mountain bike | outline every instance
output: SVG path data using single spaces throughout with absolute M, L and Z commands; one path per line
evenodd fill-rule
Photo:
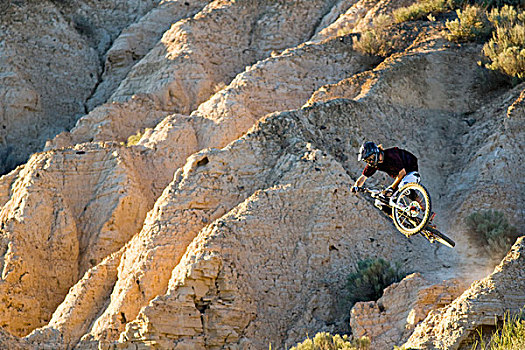
M 357 191 L 367 193 L 374 201 L 374 206 L 390 217 L 398 231 L 409 237 L 419 233 L 432 243 L 438 242 L 451 248 L 455 247 L 455 242 L 444 234 L 440 232 L 432 222 L 435 215 L 431 210 L 431 199 L 429 194 L 423 185 L 416 183 L 409 183 L 401 188 L 389 197 L 383 194 L 382 190 L 360 187 Z

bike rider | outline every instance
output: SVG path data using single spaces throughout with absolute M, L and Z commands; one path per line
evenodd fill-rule
M 359 152 L 358 160 L 366 162 L 367 164 L 363 171 L 361 176 L 357 179 L 352 189 L 352 193 L 357 193 L 363 185 L 368 177 L 374 175 L 377 170 L 383 171 L 394 178 L 394 182 L 387 188 L 383 191 L 383 195 L 390 196 L 400 187 L 413 182 L 420 183 L 420 176 L 418 172 L 418 159 L 410 152 L 396 147 L 385 149 L 380 145 L 379 146 L 370 141 L 366 141 L 362 145 Z

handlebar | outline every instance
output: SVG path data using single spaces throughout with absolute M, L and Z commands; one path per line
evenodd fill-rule
M 382 191 L 377 189 L 372 189 L 364 187 L 357 187 L 357 192 L 364 192 L 374 194 L 380 193 Z

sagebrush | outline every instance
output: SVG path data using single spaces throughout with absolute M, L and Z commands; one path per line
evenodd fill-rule
M 446 22 L 446 26 L 449 31 L 448 38 L 449 40 L 457 42 L 480 41 L 486 41 L 492 32 L 492 26 L 488 18 L 485 9 L 475 5 L 469 5 L 463 10 L 458 9 L 456 11 L 458 18 L 455 20 Z
M 430 15 L 434 16 L 446 12 L 448 12 L 458 7 L 460 2 L 455 0 L 424 0 L 415 3 L 407 7 L 403 7 L 399 8 L 393 12 L 394 19 L 396 23 L 402 23 L 402 22 L 419 20 L 427 18 Z
M 433 16 L 459 9 L 463 9 L 465 6 L 474 5 L 485 9 L 498 8 L 507 5 L 519 7 L 525 6 L 525 2 L 522 0 L 420 0 L 409 6 L 396 9 L 393 14 L 395 22 L 399 23 L 408 21 L 423 20 L 430 18 L 436 18 Z
M 349 293 L 348 300 L 351 305 L 360 301 L 365 301 L 378 300 L 382 295 L 384 289 L 393 283 L 401 281 L 406 275 L 400 268 L 400 263 L 392 264 L 381 258 L 375 259 L 366 259 L 358 262 L 357 270 L 348 276 L 346 287 Z
M 488 16 L 488 18 L 495 28 L 491 39 L 483 46 L 483 54 L 487 57 L 488 61 L 485 65 L 489 69 L 501 72 L 509 76 L 514 79 L 520 80 L 525 79 L 525 12 L 522 10 L 518 10 L 510 6 L 505 5 L 500 9 L 493 9 Z
M 293 347 L 289 350 L 368 350 L 370 347 L 370 341 L 367 337 L 351 340 L 350 341 L 348 335 L 339 336 L 341 335 L 332 335 L 326 332 L 321 332 L 316 334 L 313 339 L 309 338 Z
M 472 213 L 466 217 L 465 221 L 469 234 L 480 243 L 490 255 L 498 257 L 507 252 L 518 236 L 518 232 L 516 228 L 510 224 L 505 216 L 502 212 L 495 210 L 485 210 Z
M 387 15 L 378 15 L 373 21 L 372 28 L 363 32 L 359 37 L 353 37 L 353 48 L 358 51 L 366 54 L 385 57 L 393 50 L 393 44 L 390 38 L 389 28 L 392 23 L 392 19 Z

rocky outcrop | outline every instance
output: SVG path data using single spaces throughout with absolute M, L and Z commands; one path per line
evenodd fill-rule
M 464 282 L 457 279 L 448 280 L 437 284 L 426 280 L 419 274 L 411 274 L 398 283 L 391 285 L 385 289 L 382 297 L 376 301 L 358 303 L 352 308 L 350 322 L 353 336 L 357 338 L 368 337 L 371 341 L 371 348 L 379 350 L 384 349 L 392 349 L 394 345 L 401 346 L 410 336 L 418 324 L 425 319 L 429 312 L 445 306 L 449 304 L 465 290 Z
M 96 50 L 100 57 L 103 57 L 114 41 L 119 35 L 122 30 L 141 18 L 161 2 L 160 0 L 127 0 L 123 1 L 115 0 L 111 0 L 105 1 L 102 5 L 99 1 L 93 0 L 82 0 L 74 2 L 64 1 L 51 1 L 69 21 L 77 32 L 84 37 L 91 46 Z
M 520 178 L 521 169 L 514 164 L 520 164 L 524 161 L 525 143 L 523 124 L 525 120 L 525 112 L 522 106 L 525 93 L 525 87 L 522 83 L 507 93 L 487 104 L 475 112 L 465 116 L 465 123 L 470 125 L 470 132 L 459 139 L 465 147 L 466 151 L 463 155 L 465 162 L 456 175 L 447 182 L 449 189 L 449 195 L 455 199 L 454 204 L 458 212 L 469 214 L 475 211 L 493 208 L 495 202 L 506 204 L 498 206 L 498 210 L 503 212 L 513 224 L 519 225 L 525 217 L 525 197 L 515 194 L 523 192 L 525 184 Z
M 271 116 L 247 135 L 223 149 L 203 151 L 192 156 L 160 197 L 145 222 L 142 231 L 127 244 L 118 267 L 118 276 L 107 303 L 94 320 L 93 313 L 78 312 L 88 318 L 81 322 L 75 321 L 70 324 L 91 325 L 78 346 L 88 348 L 100 343 L 114 342 L 119 339 L 127 344 L 127 338 L 120 338 L 127 324 L 136 318 L 125 335 L 131 343 L 155 340 L 167 347 L 173 337 L 182 341 L 186 333 L 179 334 L 175 327 L 150 335 L 145 334 L 156 327 L 153 321 L 141 321 L 141 308 L 155 302 L 156 297 L 171 293 L 170 280 L 179 269 L 185 271 L 186 258 L 194 259 L 191 246 L 199 232 L 210 232 L 209 223 L 218 220 L 252 196 L 257 199 L 265 192 L 282 187 L 287 196 L 305 196 L 297 199 L 298 204 L 311 197 L 312 209 L 305 209 L 301 206 L 265 209 L 266 200 L 259 214 L 250 214 L 258 221 L 249 225 L 248 232 L 253 232 L 253 246 L 261 245 L 260 257 L 251 250 L 239 249 L 242 271 L 234 273 L 245 276 L 252 270 L 263 276 L 263 270 L 270 267 L 274 258 L 268 260 L 267 252 L 275 249 L 265 245 L 284 238 L 285 227 L 298 227 L 288 239 L 297 240 L 304 234 L 321 230 L 323 237 L 330 238 L 325 248 L 304 243 L 310 257 L 306 266 L 322 266 L 321 262 L 334 254 L 341 260 L 331 278 L 338 278 L 339 287 L 344 283 L 344 269 L 348 264 L 355 265 L 360 258 L 377 255 L 377 248 L 381 246 L 381 256 L 394 260 L 404 260 L 410 269 L 434 269 L 441 258 L 427 252 L 432 248 L 422 237 L 410 239 L 410 244 L 374 211 L 369 211 L 369 204 L 348 195 L 347 187 L 351 182 L 340 164 L 347 166 L 357 161 L 353 157 L 349 159 L 346 154 L 356 151 L 358 145 L 352 140 L 362 132 L 360 125 L 368 124 L 366 116 L 374 107 L 350 101 L 339 101 L 307 109 Z M 320 295 L 312 299 L 310 284 L 325 280 L 313 272 L 301 277 L 286 277 L 298 268 L 281 272 L 284 285 L 277 290 L 285 291 L 291 281 L 305 281 L 304 298 L 316 306 L 305 313 L 290 310 L 291 319 L 282 322 L 278 331 L 267 324 L 275 322 L 274 316 L 259 315 L 250 323 L 259 324 L 243 341 L 253 342 L 255 349 L 269 336 L 276 345 L 297 341 L 313 328 L 345 329 L 345 325 L 330 326 L 339 316 L 342 310 L 330 311 L 319 322 L 317 310 L 327 307 L 343 293 L 340 287 L 334 298 L 322 297 L 326 287 L 319 283 Z M 260 240 L 258 222 L 271 223 L 275 215 L 286 219 L 273 228 L 268 228 L 268 233 L 275 232 L 272 239 Z M 279 264 L 279 268 L 295 266 L 293 250 L 281 256 L 284 265 Z M 147 317 L 166 319 L 173 309 L 162 306 L 160 311 L 151 311 L 156 315 Z M 243 337 L 228 339 L 217 336 L 217 344 L 234 344 Z M 65 331 L 72 343 L 85 329 Z M 333 193 L 322 206 L 316 207 L 323 193 Z M 243 319 L 231 326 L 239 333 L 247 319 Z M 284 329 L 288 335 L 279 337 L 265 333 L 264 328 L 281 334 Z M 354 226 L 359 216 L 359 228 L 365 221 L 370 230 L 363 231 Z M 81 305 L 75 301 L 75 295 L 67 295 L 68 304 Z M 260 291 L 257 286 L 249 300 L 257 300 Z M 247 287 L 252 284 L 242 280 L 228 283 L 233 287 L 237 282 Z M 269 202 L 288 203 L 288 199 L 272 198 Z M 332 182 L 340 184 L 327 191 L 326 184 Z M 54 324 L 66 325 L 71 322 L 57 319 Z M 356 246 L 360 246 L 358 255 L 350 251 Z M 95 288 L 90 284 L 73 288 Z M 230 238 L 242 241 L 244 234 L 238 238 L 234 235 Z M 218 243 L 229 248 L 234 243 Z M 427 264 L 421 264 L 427 257 L 432 257 Z M 92 293 L 77 291 L 76 296 Z M 132 329 L 137 329 L 137 336 L 131 336 Z M 264 310 L 266 306 L 262 305 L 256 310 Z M 355 220 L 348 220 L 353 215 L 357 215 Z M 180 319 L 186 325 L 188 319 Z M 344 118 L 334 118 L 335 114 Z
M 39 2 L 10 2 L 0 18 L 0 111 L 0 174 L 6 173 L 28 158 L 31 153 L 41 150 L 47 138 L 53 137 L 57 133 L 74 125 L 76 116 L 84 112 L 83 102 L 88 97 L 96 83 L 99 69 L 97 54 L 50 1 Z M 27 28 L 39 28 L 36 32 L 27 31 Z
M 0 208 L 4 206 L 7 201 L 8 201 L 12 194 L 12 188 L 13 184 L 21 170 L 22 170 L 23 166 L 19 167 L 7 174 L 1 177 L 0 178 Z
M 101 145 L 91 144 L 59 152 L 53 151 L 34 155 L 19 172 L 12 186 L 10 198 L 0 212 L 2 242 L 1 246 L 2 276 L 0 283 L 3 305 L 0 316 L 2 326 L 15 335 L 24 335 L 33 329 L 46 323 L 69 289 L 87 269 L 97 264 L 108 255 L 118 250 L 140 229 L 147 211 L 152 205 L 153 199 L 147 178 L 141 176 L 141 169 L 130 149 L 113 145 Z
M 157 0 L 106 1 L 102 7 L 98 1 L 84 0 L 72 2 L 66 1 L 14 1 L 6 0 L 0 19 L 0 73 L 0 106 L 0 174 L 6 173 L 19 164 L 25 162 L 31 153 L 42 150 L 46 140 L 65 130 L 71 129 L 79 117 L 86 112 L 85 104 L 98 84 L 98 77 L 101 72 L 99 60 L 122 29 L 142 16 L 157 4 Z M 37 32 L 27 28 L 38 28 Z
M 89 111 L 107 100 L 136 63 L 142 59 L 159 40 L 164 32 L 168 30 L 172 24 L 194 15 L 202 9 L 210 0 L 205 0 L 199 1 L 195 0 L 191 1 L 181 0 L 170 0 L 161 2 L 136 22 L 125 28 L 122 31 L 105 54 L 105 60 L 104 69 L 101 80 L 94 93 L 87 102 Z
M 202 149 L 211 147 L 220 148 L 241 136 L 260 118 L 273 111 L 299 108 L 317 88 L 330 81 L 338 81 L 346 76 L 369 68 L 377 60 L 352 51 L 350 40 L 341 40 L 336 38 L 319 44 L 308 44 L 292 49 L 258 63 L 237 76 L 230 85 L 212 97 L 189 116 L 175 114 L 167 116 L 161 124 L 159 120 L 168 113 L 163 111 L 159 102 L 145 95 L 136 96 L 126 103 L 114 103 L 98 108 L 87 117 L 80 120 L 72 133 L 63 133 L 54 140 L 54 147 L 63 146 L 74 143 L 77 137 L 92 137 L 96 140 L 118 139 L 144 127 L 153 127 L 158 123 L 156 128 L 143 136 L 140 144 L 150 149 L 146 158 L 151 161 L 159 194 L 171 180 L 176 169 L 183 165 L 188 156 Z M 327 68 L 323 70 L 315 68 L 328 62 Z
M 344 277 L 340 273 L 347 265 L 356 263 L 349 249 L 357 244 L 361 255 L 377 255 L 377 244 L 382 248 L 387 241 L 404 240 L 402 236 L 389 234 L 389 228 L 376 212 L 366 212 L 367 203 L 348 195 L 349 179 L 340 165 L 323 152 L 312 148 L 298 137 L 301 126 L 292 115 L 283 114 L 269 119 L 243 138 L 220 151 L 203 152 L 192 157 L 176 180 L 179 184 L 177 189 L 170 187 L 163 195 L 179 196 L 190 190 L 193 194 L 192 200 L 170 198 L 170 202 L 183 203 L 195 209 L 172 213 L 166 209 L 153 209 L 160 214 L 157 221 L 164 222 L 163 216 L 174 218 L 178 228 L 158 227 L 166 233 L 157 235 L 159 240 L 170 232 L 177 232 L 179 247 L 190 230 L 180 224 L 189 221 L 194 228 L 186 249 L 174 247 L 168 251 L 185 253 L 182 259 L 174 257 L 174 270 L 157 267 L 157 280 L 161 271 L 170 272 L 167 290 L 151 301 L 126 328 L 119 340 L 125 347 L 147 342 L 163 347 L 187 346 L 192 348 L 230 346 L 258 348 L 271 342 L 279 347 L 299 340 L 315 324 L 317 328 L 327 327 L 341 309 L 324 308 L 319 305 L 333 305 L 340 295 Z M 364 234 L 350 229 L 351 215 L 359 215 L 371 230 Z M 399 243 L 397 250 L 383 250 L 382 254 L 391 254 L 390 259 L 400 259 L 409 247 Z M 208 222 L 217 211 L 227 213 L 211 225 L 201 229 L 192 222 Z M 330 296 L 326 296 L 326 280 L 333 280 Z M 294 197 L 293 203 L 303 203 L 300 207 L 288 206 L 289 196 Z M 140 281 L 143 296 L 151 284 Z M 177 219 L 184 213 L 192 215 L 192 221 Z M 253 194 L 242 202 L 242 193 Z M 200 183 L 198 195 L 192 183 Z M 136 267 L 136 260 L 125 264 Z M 256 155 L 266 153 L 264 160 Z M 199 206 L 193 202 L 200 197 Z M 284 332 L 286 337 L 275 337 Z M 281 315 L 277 321 L 276 312 Z
M 48 324 L 41 328 L 37 329 L 26 337 L 27 346 L 33 346 L 40 349 L 72 348 L 78 341 L 82 335 L 89 331 L 91 324 L 90 322 L 100 313 L 111 294 L 112 289 L 117 279 L 118 265 L 124 249 L 122 249 L 105 258 L 101 263 L 86 272 L 82 279 L 71 288 L 65 299 L 56 310 Z
M 287 50 L 281 54 L 261 61 L 237 76 L 231 84 L 202 104 L 190 116 L 170 115 L 152 131 L 144 135 L 139 144 L 151 149 L 147 156 L 155 170 L 158 187 L 163 189 L 171 180 L 176 169 L 184 164 L 185 160 L 191 153 L 207 148 L 221 148 L 243 135 L 263 116 L 276 110 L 285 110 L 299 108 L 308 98 L 312 92 L 326 82 L 339 80 L 348 74 L 353 74 L 369 67 L 376 60 L 357 53 L 351 49 L 351 44 L 346 40 L 333 39 L 320 44 L 306 44 L 294 49 Z M 314 67 L 330 62 L 325 70 L 319 70 Z
M 165 32 L 161 40 L 130 71 L 109 100 L 113 102 L 127 102 L 135 95 L 145 95 L 159 105 L 156 109 L 174 113 L 189 114 L 216 92 L 218 87 L 228 83 L 243 69 L 268 56 L 273 51 L 279 52 L 289 47 L 294 47 L 309 38 L 311 28 L 330 8 L 333 0 L 299 1 L 287 1 L 280 3 L 272 1 L 262 0 L 258 1 L 213 1 L 195 16 L 186 20 L 178 22 Z M 120 136 L 111 140 L 121 141 L 153 121 L 140 111 L 135 112 L 133 106 L 124 105 L 123 108 L 128 111 L 129 119 L 143 120 L 144 124 L 131 132 L 127 129 L 99 131 L 117 125 L 111 121 L 116 117 L 111 113 L 106 115 L 103 122 L 92 121 L 105 111 L 94 110 L 79 121 L 78 127 L 72 130 L 70 135 L 61 135 L 55 144 L 59 147 L 69 140 L 70 145 L 94 140 L 109 141 L 103 138 L 96 138 L 97 134 L 110 134 Z M 82 124 L 93 125 L 87 134 Z M 56 147 L 51 143 L 48 147 Z
M 383 61 L 357 53 L 351 40 L 370 26 L 371 18 L 403 5 L 405 1 L 347 2 L 333 0 L 299 1 L 166 1 L 134 0 L 104 3 L 86 0 L 73 4 L 40 2 L 29 16 L 55 15 L 43 28 L 76 28 L 78 53 L 87 54 L 84 67 L 67 69 L 69 80 L 43 100 L 37 87 L 51 80 L 32 82 L 39 66 L 18 59 L 30 51 L 22 41 L 25 52 L 4 62 L 0 77 L 11 83 L 4 101 L 15 101 L 20 122 L 40 128 L 29 116 L 62 97 L 74 96 L 83 116 L 72 130 L 49 142 L 45 152 L 34 154 L 29 162 L 0 178 L 0 327 L 22 338 L 2 337 L 7 346 L 44 349 L 143 348 L 240 349 L 285 348 L 318 331 L 349 332 L 348 309 L 339 303 L 348 293 L 344 287 L 346 276 L 363 258 L 377 257 L 400 262 L 407 271 L 419 273 L 388 289 L 380 302 L 356 305 L 352 326 L 354 334 L 370 334 L 377 348 L 402 343 L 430 309 L 448 305 L 461 288 L 453 276 L 470 283 L 486 261 L 467 250 L 460 222 L 472 206 L 496 202 L 518 221 L 523 207 L 521 174 L 524 106 L 523 84 L 510 90 L 478 65 L 480 44 L 453 45 L 443 38 L 443 19 L 391 26 L 394 54 Z M 459 243 L 455 250 L 431 243 L 420 236 L 405 238 L 368 202 L 349 193 L 349 188 L 362 169 L 355 156 L 361 141 L 368 139 L 409 149 L 418 156 L 424 183 L 431 193 L 439 227 Z M 421 341 L 444 345 L 439 324 L 445 320 L 437 317 L 434 329 L 426 320 L 421 326 L 434 338 Z M 509 257 L 498 269 L 515 274 L 522 262 Z M 1 56 L 10 51 L 21 36 L 1 33 L 11 39 L 1 43 Z M 353 35 L 333 37 L 334 30 L 346 20 Z M 480 282 L 473 292 L 492 295 L 492 282 Z M 375 187 L 392 181 L 376 175 L 366 183 Z M 511 278 L 489 277 L 506 291 Z M 130 134 L 143 134 L 137 144 L 123 144 Z M 347 12 L 330 30 L 322 31 L 343 12 Z M 76 70 L 90 71 L 93 66 L 96 74 L 89 78 Z M 67 89 L 80 73 L 78 89 Z M 463 343 L 463 329 L 451 343 Z M 522 300 L 510 293 L 509 304 Z M 106 60 L 101 80 L 99 63 Z M 69 43 L 69 32 L 58 41 Z
M 163 109 L 159 100 L 146 95 L 135 95 L 127 103 L 120 103 L 114 102 L 97 107 L 86 116 L 81 118 L 71 132 L 63 132 L 57 135 L 53 140 L 49 140 L 46 144 L 46 150 L 56 149 L 68 147 L 78 144 L 90 142 L 107 141 L 116 140 L 121 142 L 126 141 L 127 137 L 147 128 L 153 127 L 170 113 Z
M 437 23 L 417 28 L 425 33 L 415 39 L 413 45 L 403 53 L 390 57 L 370 71 L 350 77 L 336 84 L 326 86 L 322 88 L 311 97 L 310 103 L 330 100 L 336 98 L 349 98 L 361 101 L 373 100 L 378 101 L 388 101 L 393 105 L 429 111 L 435 111 L 460 114 L 473 112 L 485 103 L 481 97 L 490 93 L 492 85 L 479 86 L 479 80 L 488 79 L 487 72 L 480 67 L 472 64 L 475 60 L 479 59 L 481 47 L 477 45 L 469 45 L 461 47 L 451 47 L 450 43 L 441 38 L 439 31 L 443 24 Z M 403 79 L 398 78 L 403 75 Z
M 484 325 L 489 326 L 495 326 L 495 320 L 501 321 L 506 313 L 513 314 L 520 312 L 525 304 L 524 287 L 524 264 L 525 238 L 521 237 L 514 245 L 509 253 L 488 277 L 475 283 L 457 299 L 445 308 L 431 312 L 428 316 L 416 329 L 404 346 L 411 349 L 461 349 L 464 342 L 472 335 L 476 335 L 476 330 Z

